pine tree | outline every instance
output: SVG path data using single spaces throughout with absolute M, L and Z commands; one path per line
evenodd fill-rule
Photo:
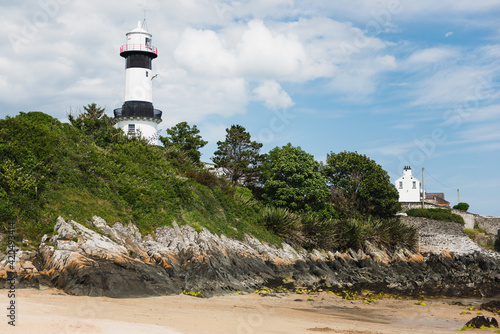
M 225 141 L 217 141 L 218 149 L 214 154 L 212 160 L 216 165 L 217 168 L 221 168 L 228 179 L 234 184 L 242 184 L 246 185 L 255 184 L 259 174 L 260 165 L 263 160 L 264 156 L 259 153 L 263 145 L 255 141 L 251 141 L 251 136 L 242 125 L 233 125 L 226 130 L 226 137 Z
M 199 149 L 205 146 L 208 142 L 203 140 L 199 133 L 200 132 L 195 124 L 193 127 L 189 126 L 187 122 L 181 122 L 171 128 L 167 129 L 168 136 L 160 136 L 160 140 L 164 145 L 165 147 L 170 146 L 174 146 L 187 153 L 187 154 L 192 160 L 196 162 L 200 162 L 201 154 L 199 151 Z

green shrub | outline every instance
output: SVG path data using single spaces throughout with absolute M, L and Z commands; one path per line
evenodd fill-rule
M 410 209 L 406 211 L 408 216 L 419 217 L 427 218 L 436 220 L 459 223 L 463 225 L 465 224 L 464 219 L 459 215 L 451 213 L 453 212 L 449 209 L 442 209 L 438 208 L 430 209 L 423 209 L 419 208 L 417 209 Z
M 462 211 L 467 212 L 469 208 L 469 204 L 461 202 L 462 203 L 459 203 L 452 208 L 455 209 Z
M 301 216 L 300 218 L 301 226 L 301 230 L 304 240 L 302 246 L 307 249 L 311 249 L 318 248 L 328 250 L 332 250 L 336 248 L 337 244 L 337 235 L 336 226 L 339 222 L 332 218 L 322 218 L 315 214 L 309 213 Z
M 276 234 L 281 237 L 288 237 L 295 233 L 299 230 L 300 222 L 299 216 L 287 209 L 288 208 L 272 207 L 268 206 L 263 209 L 260 214 L 259 221 L 264 224 L 265 227 L 271 230 Z

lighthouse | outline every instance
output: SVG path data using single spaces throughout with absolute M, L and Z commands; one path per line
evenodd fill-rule
M 152 74 L 152 60 L 158 57 L 157 47 L 152 46 L 152 36 L 138 21 L 138 27 L 126 34 L 126 44 L 121 47 L 120 54 L 125 60 L 126 75 L 125 76 L 125 98 L 122 107 L 114 110 L 114 116 L 117 122 L 116 126 L 122 129 L 128 136 L 135 136 L 139 135 L 148 140 L 150 144 L 157 144 L 158 140 L 158 124 L 162 122 L 162 110 L 154 109 L 152 101 L 152 81 L 154 77 Z

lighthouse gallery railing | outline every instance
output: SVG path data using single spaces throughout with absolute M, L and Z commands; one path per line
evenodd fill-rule
M 144 44 L 127 44 L 122 46 L 121 45 L 120 52 L 121 53 L 129 51 L 144 51 L 151 52 L 157 55 L 158 53 L 157 49 L 156 47 Z

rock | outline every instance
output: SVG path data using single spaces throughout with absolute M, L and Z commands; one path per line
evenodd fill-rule
M 367 242 L 365 251 L 329 252 L 315 250 L 309 253 L 303 249 L 295 249 L 285 243 L 281 248 L 258 240 L 248 235 L 241 241 L 214 234 L 205 229 L 198 232 L 188 225 L 180 226 L 175 222 L 169 227 L 158 228 L 153 235 L 142 236 L 135 225 L 118 223 L 110 227 L 102 218 L 94 217 L 89 223 L 97 232 L 89 229 L 74 221 L 58 218 L 52 238 L 44 236 L 36 253 L 19 253 L 22 259 L 17 267 L 21 287 L 57 287 L 70 294 L 117 297 L 134 297 L 176 294 L 182 291 L 200 291 L 207 295 L 227 294 L 236 291 L 251 291 L 265 286 L 272 287 L 286 286 L 290 290 L 297 286 L 306 286 L 316 289 L 326 287 L 336 290 L 366 290 L 409 295 L 470 296 L 493 296 L 500 291 L 500 260 L 485 253 L 454 254 L 432 253 L 422 255 L 402 248 L 392 253 Z M 5 269 L 5 259 L 0 265 L 0 287 L 5 281 L 1 277 Z
M 78 233 L 73 229 L 72 225 L 67 223 L 62 217 L 58 217 L 54 230 L 57 235 L 55 236 L 57 240 L 71 240 L 78 237 Z
M 491 301 L 481 304 L 480 307 L 481 310 L 485 310 L 489 311 L 493 313 L 497 313 L 500 312 L 500 300 L 494 300 L 492 301 Z
M 498 323 L 496 319 L 482 316 L 477 316 L 466 323 L 465 327 L 473 328 L 477 328 L 478 329 L 482 327 L 486 327 L 489 328 L 493 327 L 498 328 Z

